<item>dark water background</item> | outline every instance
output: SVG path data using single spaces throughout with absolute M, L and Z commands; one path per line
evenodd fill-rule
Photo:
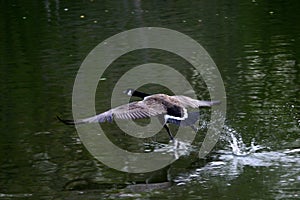
M 300 184 L 300 113 L 300 67 L 299 63 L 300 47 L 300 1 L 265 1 L 259 0 L 229 1 L 57 1 L 1 1 L 0 24 L 0 115 L 0 199 L 75 199 L 130 198 L 153 199 L 298 199 Z M 214 60 L 223 78 L 227 94 L 227 133 L 235 130 L 248 146 L 254 138 L 255 143 L 264 146 L 263 150 L 246 157 L 236 157 L 231 154 L 231 149 L 225 141 L 220 142 L 206 160 L 200 160 L 187 155 L 170 167 L 169 175 L 173 185 L 167 189 L 148 192 L 132 192 L 122 188 L 139 181 L 139 177 L 110 169 L 93 158 L 80 141 L 75 129 L 58 123 L 55 117 L 58 114 L 71 118 L 72 90 L 77 71 L 85 57 L 96 45 L 112 35 L 133 28 L 146 26 L 170 28 L 188 35 L 204 46 Z M 182 60 L 162 52 L 136 52 L 123 57 L 113 64 L 97 94 L 97 109 L 103 111 L 110 106 L 109 95 L 121 72 L 135 65 L 153 61 L 175 66 L 182 69 L 187 75 L 192 73 Z M 112 139 L 124 146 L 131 146 L 130 141 L 117 129 L 108 125 L 112 135 Z M 200 94 L 203 87 L 197 85 L 200 78 L 194 75 L 190 79 Z

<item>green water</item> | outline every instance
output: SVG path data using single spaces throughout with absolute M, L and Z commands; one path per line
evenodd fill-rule
M 0 199 L 105 199 L 123 198 L 158 199 L 299 199 L 300 163 L 300 118 L 299 95 L 300 83 L 299 60 L 300 50 L 299 1 L 190 1 L 127 1 L 122 1 L 1 1 L 0 26 L 0 114 Z M 216 63 L 224 81 L 227 97 L 227 109 L 226 126 L 234 130 L 242 137 L 245 144 L 249 146 L 252 140 L 265 148 L 246 157 L 233 156 L 227 142 L 221 140 L 206 159 L 199 159 L 192 153 L 185 156 L 164 170 L 140 176 L 121 172 L 111 169 L 92 157 L 81 142 L 74 127 L 65 126 L 57 121 L 56 115 L 61 115 L 68 118 L 72 117 L 72 90 L 77 71 L 87 54 L 98 44 L 110 36 L 129 29 L 146 26 L 170 28 L 188 35 L 204 46 Z M 116 81 L 125 71 L 136 65 L 151 62 L 163 63 L 175 67 L 187 76 L 193 85 L 204 98 L 210 97 L 201 83 L 201 77 L 195 75 L 185 61 L 165 52 L 147 50 L 133 52 L 119 59 L 111 65 L 101 88 L 97 92 L 96 109 L 105 111 L 110 105 L 109 97 Z M 110 138 L 117 144 L 130 149 L 143 148 L 148 145 L 149 140 L 137 140 L 133 142 L 114 125 L 103 125 L 110 133 Z M 171 186 L 164 189 L 141 192 L 126 190 L 126 186 L 136 182 L 142 182 L 149 175 L 156 182 L 166 181 L 168 176 L 171 180 Z M 168 135 L 163 131 L 154 139 L 158 141 L 166 141 Z M 196 146 L 203 139 L 200 132 L 196 139 Z M 143 88 L 153 93 L 155 87 Z

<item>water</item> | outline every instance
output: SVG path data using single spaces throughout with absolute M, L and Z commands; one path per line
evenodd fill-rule
M 229 143 L 230 145 L 231 151 L 233 155 L 238 156 L 246 156 L 261 149 L 263 149 L 267 147 L 264 147 L 259 145 L 255 145 L 255 139 L 253 138 L 250 146 L 248 146 L 244 143 L 241 135 L 232 128 L 229 128 L 229 127 L 225 125 L 224 128 L 224 133 L 221 134 L 221 139 Z
M 258 175 L 266 171 L 268 175 L 260 178 L 266 182 L 271 178 L 276 180 L 271 191 L 273 194 L 272 198 L 277 199 L 295 199 L 299 198 L 299 194 L 298 189 L 300 177 L 299 175 L 300 163 L 299 155 L 300 149 L 298 148 L 292 149 L 283 149 L 275 151 L 270 150 L 270 148 L 256 144 L 255 145 L 254 139 L 248 147 L 242 139 L 241 134 L 236 132 L 234 129 L 225 125 L 221 140 L 227 144 L 227 148 L 220 150 L 218 150 L 214 156 L 213 161 L 208 162 L 202 167 L 188 173 L 183 173 L 175 178 L 174 181 L 178 186 L 182 186 L 191 185 L 199 183 L 206 185 L 210 185 L 210 178 L 220 180 L 219 187 L 231 188 L 233 182 L 245 174 L 249 168 L 256 169 L 256 174 Z M 273 175 L 279 170 L 283 170 L 286 172 L 278 177 Z M 249 183 L 248 187 L 252 187 L 251 182 L 254 182 L 254 177 L 260 179 L 259 177 L 253 176 Z M 232 197 L 238 197 L 233 194 L 230 194 L 229 199 Z M 260 196 L 260 198 L 270 198 L 266 196 Z
M 118 198 L 163 199 L 299 199 L 300 177 L 299 155 L 300 141 L 299 54 L 300 50 L 299 1 L 278 1 L 249 0 L 239 2 L 233 1 L 113 1 L 87 1 L 69 2 L 44 0 L 36 2 L 10 1 L 1 1 L 0 26 L 0 151 L 0 199 L 114 199 Z M 138 152 L 161 151 L 180 156 L 179 160 L 161 171 L 138 175 L 124 173 L 111 169 L 94 159 L 85 148 L 73 127 L 65 126 L 56 120 L 56 115 L 68 118 L 72 116 L 71 108 L 73 83 L 78 69 L 87 54 L 99 43 L 111 36 L 125 30 L 145 26 L 155 26 L 173 29 L 188 35 L 203 45 L 217 64 L 225 84 L 227 99 L 226 125 L 219 142 L 205 159 L 198 159 L 198 151 L 204 138 L 209 119 L 209 110 L 200 110 L 203 117 L 199 125 L 200 129 L 192 146 L 181 143 L 178 149 L 168 142 L 168 136 L 163 130 L 155 137 L 147 139 L 133 139 L 124 134 L 113 124 L 103 124 L 103 128 L 109 133 L 108 137 L 122 148 Z M 201 76 L 193 70 L 189 64 L 175 55 L 153 50 L 133 52 L 118 59 L 105 73 L 96 96 L 96 108 L 100 113 L 110 107 L 110 94 L 118 78 L 131 67 L 150 62 L 161 63 L 175 68 L 187 77 L 196 90 L 198 96 L 204 99 L 209 99 L 209 95 Z M 135 183 L 144 184 L 147 179 L 149 183 L 163 183 L 159 189 L 145 191 L 127 188 Z M 158 91 L 169 92 L 166 88 L 148 85 L 143 88 L 149 93 Z M 171 180 L 171 186 L 165 183 Z M 186 127 L 186 131 L 194 131 Z

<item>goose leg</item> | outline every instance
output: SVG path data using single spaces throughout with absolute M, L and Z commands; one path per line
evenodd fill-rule
M 167 124 L 165 124 L 164 127 L 167 131 L 169 136 L 172 141 L 174 140 L 174 138 Z

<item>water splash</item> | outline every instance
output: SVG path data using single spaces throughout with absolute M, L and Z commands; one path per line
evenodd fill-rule
M 224 142 L 228 143 L 231 150 L 231 154 L 235 156 L 244 157 L 249 155 L 250 154 L 257 152 L 258 150 L 265 149 L 266 147 L 256 144 L 255 143 L 255 139 L 253 138 L 250 145 L 247 146 L 244 142 L 242 137 L 241 134 L 232 128 L 226 125 L 225 124 L 223 128 L 223 132 L 221 135 L 220 140 Z M 152 151 L 157 152 L 174 153 L 174 154 L 177 160 L 181 155 L 187 155 L 194 151 L 198 149 L 196 146 L 186 143 L 186 142 L 174 140 L 174 142 L 169 144 L 164 144 L 152 141 L 151 143 L 145 143 L 145 146 L 149 146 L 146 148 L 145 152 L 150 152 Z
M 255 145 L 255 139 L 253 138 L 251 143 L 250 146 L 247 146 L 243 141 L 241 134 L 232 128 L 229 127 L 225 125 L 224 128 L 224 132 L 222 136 L 221 135 L 221 140 L 228 142 L 231 148 L 232 152 L 233 155 L 240 156 L 246 156 L 257 151 L 261 149 L 262 149 L 266 148 L 260 145 Z
M 170 144 L 166 144 L 155 142 L 153 141 L 149 143 L 145 143 L 145 146 L 149 147 L 144 151 L 146 152 L 150 152 L 150 151 L 170 154 L 174 156 L 176 158 L 174 159 L 179 159 L 180 155 L 181 156 L 189 155 L 192 151 L 196 151 L 196 147 L 192 145 L 189 143 L 181 141 L 175 139 L 174 141 L 169 143 Z M 152 150 L 149 150 L 150 149 Z

